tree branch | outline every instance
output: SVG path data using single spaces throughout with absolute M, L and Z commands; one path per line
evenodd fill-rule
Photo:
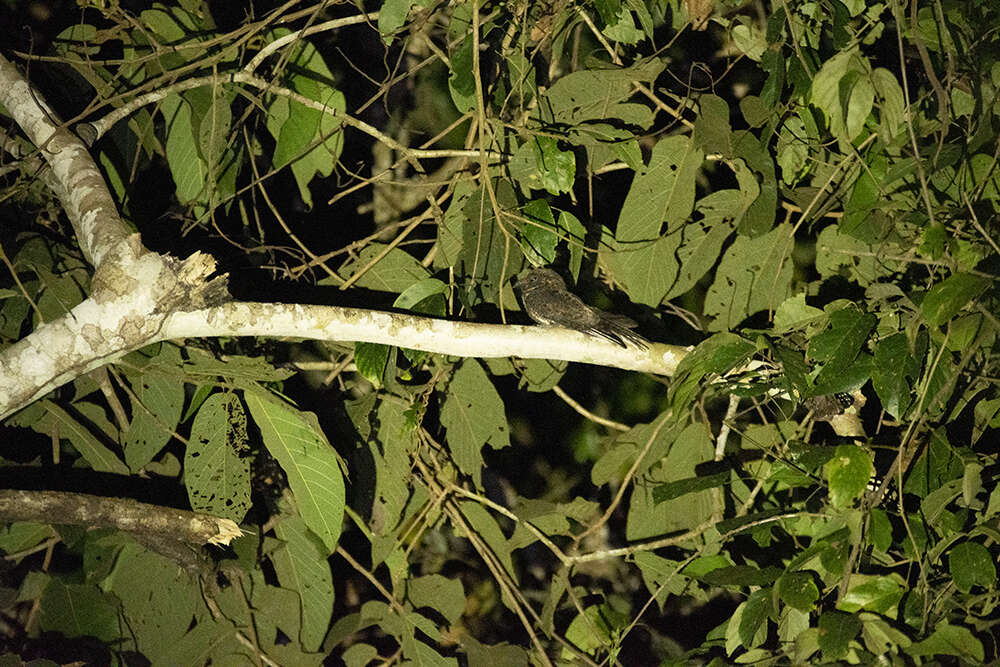
M 0 523 L 11 521 L 31 521 L 48 524 L 61 524 L 114 528 L 128 532 L 144 545 L 189 568 L 201 569 L 207 562 L 199 552 L 204 544 L 227 545 L 242 533 L 236 522 L 204 514 L 143 503 L 129 499 L 103 497 L 77 493 L 46 491 L 0 490 Z

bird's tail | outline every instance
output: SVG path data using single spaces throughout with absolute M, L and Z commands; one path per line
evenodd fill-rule
M 597 335 L 623 347 L 627 348 L 630 344 L 640 349 L 648 349 L 650 342 L 634 331 L 636 323 L 628 317 L 612 313 L 601 313 L 600 321 L 597 327 L 590 330 L 591 334 Z

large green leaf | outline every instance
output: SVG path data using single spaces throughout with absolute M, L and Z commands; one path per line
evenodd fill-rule
M 320 539 L 331 554 L 339 541 L 345 505 L 345 488 L 338 456 L 327 440 L 314 414 L 299 411 L 275 398 L 263 390 L 246 390 L 245 399 L 251 414 L 261 433 L 264 444 L 283 469 L 295 498 L 298 511 L 305 523 Z
M 716 272 L 716 276 L 705 297 L 704 311 L 707 316 L 715 318 L 708 327 L 713 331 L 725 331 L 733 328 L 748 316 L 763 310 L 774 310 L 790 295 L 793 267 L 791 256 L 794 241 L 790 225 L 781 225 L 764 235 L 753 239 L 739 236 L 725 254 Z
M 203 194 L 207 172 L 206 166 L 200 156 L 195 130 L 193 114 L 189 104 L 180 94 L 170 94 L 161 103 L 160 109 L 165 121 L 167 134 L 165 147 L 167 162 L 173 176 L 177 198 L 182 202 L 189 202 L 198 198 Z
M 989 287 L 990 280 L 984 277 L 961 273 L 955 273 L 929 290 L 923 301 L 921 310 L 929 322 L 933 325 L 942 325 L 953 317 L 971 301 L 975 299 Z
M 279 582 L 285 588 L 296 591 L 300 596 L 302 619 L 300 636 L 303 648 L 307 651 L 318 651 L 325 635 L 333 612 L 334 590 L 330 567 L 326 560 L 325 546 L 316 540 L 314 532 L 307 529 L 307 525 L 300 517 L 288 516 L 279 521 L 275 527 L 275 535 L 284 542 L 283 547 L 271 555 Z
M 55 632 L 68 637 L 95 637 L 106 642 L 114 642 L 119 636 L 119 606 L 117 600 L 103 592 L 97 586 L 90 584 L 68 584 L 57 578 L 52 578 L 46 588 L 41 601 L 39 621 L 42 631 Z
M 826 61 L 813 80 L 811 95 L 812 102 L 824 112 L 830 124 L 831 133 L 837 138 L 848 143 L 860 133 L 873 106 L 875 91 L 870 77 L 871 67 L 858 49 L 854 48 L 838 53 Z
M 949 568 L 957 590 L 968 593 L 974 585 L 990 590 L 997 580 L 997 573 L 994 559 L 989 550 L 980 543 L 970 541 L 961 543 L 952 548 L 949 554 Z
M 661 235 L 661 227 L 665 224 L 667 234 L 677 230 L 690 215 L 694 204 L 694 180 L 704 157 L 703 153 L 692 145 L 691 140 L 685 137 L 676 136 L 661 140 L 655 145 L 647 167 L 636 175 L 621 210 L 615 235 L 616 240 L 622 243 L 629 243 L 654 240 Z
M 874 469 L 872 461 L 872 455 L 860 447 L 853 445 L 837 446 L 834 457 L 826 465 L 826 473 L 829 484 L 831 501 L 835 507 L 844 507 L 860 496 L 866 489 Z
M 510 445 L 507 421 L 502 400 L 480 365 L 474 360 L 468 360 L 462 364 L 453 376 L 448 388 L 448 394 L 441 411 L 441 421 L 448 431 L 448 443 L 452 456 L 461 471 L 475 478 L 478 487 L 481 472 L 482 462 L 481 448 L 488 443 L 496 450 Z

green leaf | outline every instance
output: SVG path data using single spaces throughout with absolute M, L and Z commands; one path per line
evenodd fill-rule
M 559 239 L 556 230 L 556 221 L 548 204 L 545 200 L 538 199 L 530 201 L 524 206 L 523 213 L 524 219 L 518 220 L 522 241 L 522 247 L 529 262 L 536 266 L 544 266 L 554 262 L 556 255 L 556 247 Z
M 879 655 L 897 651 L 901 648 L 905 649 L 913 643 L 907 635 L 880 617 L 867 613 L 861 613 L 860 617 L 863 623 L 862 638 L 866 647 L 872 654 Z
M 875 348 L 874 361 L 872 372 L 872 384 L 885 410 L 896 419 L 901 418 L 908 408 L 912 400 L 911 384 L 919 375 L 920 365 L 911 353 L 908 339 L 905 333 L 901 332 L 882 339 Z
M 44 540 L 52 538 L 55 534 L 52 527 L 48 525 L 30 522 L 12 522 L 0 530 L 0 551 L 6 554 L 12 554 L 27 550 L 39 544 Z
M 892 544 L 892 524 L 888 516 L 885 511 L 879 508 L 872 508 L 871 513 L 869 536 L 870 542 L 874 548 L 880 552 L 884 553 L 888 551 Z
M 427 644 L 416 640 L 414 634 L 403 636 L 403 656 L 406 660 L 402 661 L 403 664 L 426 665 L 430 667 L 460 667 L 457 658 L 443 656 L 436 650 Z
M 476 74 L 473 69 L 473 42 L 472 38 L 465 38 L 451 53 L 450 72 L 448 83 L 451 96 L 457 110 L 461 113 L 466 113 L 475 108 L 476 103 L 475 88 L 475 78 Z
M 657 504 L 653 499 L 654 490 L 662 483 L 693 477 L 697 465 L 712 457 L 713 448 L 711 435 L 702 423 L 686 424 L 673 422 L 666 413 L 646 427 L 633 429 L 630 435 L 636 445 L 636 454 L 652 438 L 653 442 L 644 459 L 636 469 L 637 475 L 646 471 L 643 483 L 633 491 L 627 518 L 626 535 L 628 540 L 635 541 L 686 529 L 691 529 L 705 521 L 711 516 L 714 507 L 713 494 L 708 489 L 688 494 Z
M 520 253 L 512 252 L 510 232 L 507 223 L 498 222 L 496 212 L 490 203 L 491 199 L 481 188 L 468 198 L 464 211 L 466 217 L 461 229 L 463 251 L 458 258 L 456 273 L 465 277 L 464 294 L 475 304 L 480 300 L 499 305 L 501 293 L 506 307 L 517 302 L 509 280 L 523 268 L 523 258 Z M 511 185 L 505 180 L 498 180 L 493 187 L 497 201 L 501 209 L 514 209 L 518 207 L 518 198 Z
M 781 611 L 778 621 L 778 640 L 783 644 L 793 645 L 812 633 L 814 637 L 819 631 L 815 628 L 810 629 L 810 618 L 808 613 L 802 612 L 790 606 L 786 606 Z
M 814 575 L 809 572 L 802 571 L 798 572 L 788 572 L 782 575 L 778 581 L 776 588 L 780 599 L 786 604 L 793 608 L 803 612 L 809 612 L 813 610 L 819 597 L 819 590 L 816 585 Z
M 411 0 L 386 0 L 380 9 L 378 19 L 378 28 L 383 40 L 386 44 L 390 44 L 393 40 L 393 33 L 404 25 L 407 18 L 411 5 Z
M 636 552 L 635 557 L 635 562 L 641 573 L 644 582 L 649 592 L 657 594 L 657 602 L 664 603 L 669 595 L 681 595 L 689 583 L 689 578 L 678 573 L 678 565 L 677 561 L 664 558 L 649 552 Z
M 981 400 L 976 403 L 974 410 L 974 423 L 971 444 L 974 444 L 983 436 L 987 429 L 1000 427 L 1000 398 L 995 399 Z
M 299 193 L 306 206 L 311 207 L 312 201 L 309 184 L 316 175 L 329 176 L 338 160 L 343 146 L 343 135 L 338 117 L 346 111 L 346 102 L 343 94 L 331 85 L 335 78 L 318 51 L 309 41 L 300 39 L 288 53 L 286 65 L 282 71 L 287 75 L 286 84 L 304 97 L 318 103 L 322 108 L 314 108 L 282 96 L 273 97 L 268 107 L 266 128 L 276 141 L 272 160 L 276 170 L 291 163 L 291 170 L 299 189 Z M 276 39 L 292 33 L 288 28 L 279 28 L 267 33 L 267 40 Z
M 438 574 L 433 574 L 409 580 L 407 584 L 407 594 L 414 608 L 429 607 L 435 610 L 453 624 L 461 617 L 466 605 L 466 597 L 460 580 L 448 578 Z
M 776 149 L 777 153 L 776 159 L 781 171 L 782 182 L 786 185 L 793 186 L 801 180 L 808 172 L 810 168 L 809 158 L 809 149 L 804 124 L 799 116 L 790 116 L 782 126 L 778 137 Z
M 957 589 L 964 593 L 970 592 L 973 586 L 980 586 L 990 591 L 997 580 L 996 566 L 990 551 L 979 542 L 960 542 L 949 551 L 949 570 Z
M 629 10 L 625 7 L 621 7 L 618 13 L 615 21 L 609 23 L 601 32 L 613 41 L 625 44 L 637 44 L 643 37 L 643 33 L 636 28 L 635 23 Z
M 224 618 L 214 619 L 201 618 L 193 628 L 171 647 L 171 651 L 162 657 L 163 664 L 188 665 L 196 665 L 222 663 L 232 655 L 241 653 L 237 638 L 238 631 L 233 622 Z
M 83 23 L 70 26 L 63 30 L 53 41 L 53 45 L 58 53 L 63 56 L 76 55 L 94 55 L 100 51 L 100 45 L 95 43 L 91 46 L 97 36 L 97 28 L 92 25 Z
M 798 293 L 782 302 L 775 311 L 773 333 L 779 335 L 805 329 L 809 326 L 817 323 L 825 314 L 821 309 L 810 306 L 806 304 L 804 293 Z
M 887 161 L 881 153 L 875 152 L 859 175 L 844 207 L 844 214 L 839 226 L 843 233 L 850 234 L 867 241 L 873 241 L 869 230 L 878 226 L 866 224 L 886 200 L 883 196 L 884 187 L 882 183 L 887 167 Z
M 394 307 L 434 316 L 443 316 L 447 310 L 445 300 L 448 290 L 447 286 L 440 280 L 433 278 L 428 278 L 414 283 L 405 289 L 393 303 Z
M 755 95 L 746 95 L 739 101 L 740 110 L 748 125 L 753 128 L 760 127 L 769 120 L 772 116 L 773 109 L 765 105 L 761 98 Z
M 241 523 L 250 507 L 250 464 L 246 414 L 240 401 L 234 393 L 216 393 L 206 400 L 194 419 L 184 457 L 184 481 L 192 509 Z
M 257 627 L 258 641 L 262 650 L 266 650 L 276 663 L 284 665 L 302 665 L 306 667 L 319 667 L 322 663 L 322 653 L 306 653 L 303 638 L 303 607 L 300 596 L 296 590 L 265 584 L 263 575 L 258 570 L 252 573 L 253 590 L 249 603 L 254 610 L 252 621 Z M 282 641 L 286 636 L 293 641 Z
M 851 306 L 831 313 L 829 329 L 815 336 L 810 340 L 808 351 L 810 357 L 825 365 L 815 381 L 817 385 L 822 385 L 829 378 L 844 374 L 857 359 L 877 321 L 875 316 Z
M 989 286 L 991 281 L 987 278 L 963 273 L 956 273 L 930 289 L 926 295 L 921 306 L 921 311 L 931 325 L 939 326 L 947 322 L 969 303 L 981 295 Z
M 850 613 L 866 610 L 892 618 L 896 617 L 896 608 L 906 591 L 905 584 L 898 575 L 879 576 L 853 573 L 850 579 L 850 587 L 837 605 L 838 610 Z
M 232 120 L 231 104 L 236 96 L 225 87 L 218 87 L 214 89 L 206 87 L 186 91 L 183 96 L 190 103 L 192 111 L 192 123 L 197 141 L 198 151 L 210 171 L 217 171 L 221 159 L 227 148 Z
M 748 17 L 740 16 L 732 27 L 731 32 L 735 46 L 750 59 L 757 61 L 764 55 L 768 46 L 764 31 L 759 28 L 756 22 L 751 23 Z
M 567 211 L 561 211 L 558 220 L 558 226 L 565 234 L 569 255 L 569 270 L 574 279 L 578 279 L 584 253 L 584 245 L 587 233 L 586 229 L 576 216 Z
M 610 119 L 616 119 L 622 115 L 622 102 L 632 96 L 635 82 L 653 82 L 665 68 L 665 63 L 656 57 L 642 61 L 634 67 L 579 70 L 561 77 L 549 88 L 538 107 L 544 113 L 546 121 L 569 126 L 577 126 L 587 121 Z
M 724 375 L 747 361 L 756 349 L 753 343 L 734 334 L 720 333 L 712 336 L 701 343 L 684 357 L 679 364 L 669 391 L 669 399 L 673 405 L 688 405 L 693 395 L 701 386 L 703 379 L 709 374 Z
M 132 408 L 132 420 L 123 438 L 124 451 L 126 463 L 133 472 L 138 472 L 156 457 L 173 436 L 179 424 L 184 402 L 184 385 L 175 378 L 154 369 L 130 380 L 139 402 L 133 401 Z
M 228 355 L 223 359 L 217 358 L 205 350 L 190 347 L 185 350 L 188 359 L 183 362 L 181 371 L 168 369 L 161 366 L 161 370 L 168 373 L 173 372 L 179 381 L 200 382 L 203 378 L 212 383 L 217 382 L 217 376 L 235 380 L 279 382 L 293 375 L 295 371 L 275 368 L 274 364 L 262 357 L 250 357 L 239 355 Z M 138 357 L 130 356 L 125 359 L 133 363 Z
M 42 405 L 46 411 L 45 421 L 55 425 L 61 438 L 66 438 L 95 471 L 126 475 L 130 474 L 127 466 L 110 450 L 105 446 L 78 421 L 62 408 L 49 400 L 42 400 Z
M 175 7 L 167 9 L 150 9 L 142 11 L 140 15 L 143 24 L 147 26 L 166 43 L 174 43 L 182 41 L 196 27 L 196 23 L 191 14 L 180 8 Z
M 251 414 L 261 433 L 264 444 L 285 472 L 300 515 L 310 529 L 319 537 L 330 554 L 335 550 L 339 539 L 345 506 L 345 488 L 337 454 L 327 440 L 314 414 L 299 411 L 279 401 L 263 390 L 246 390 L 245 399 Z
M 861 132 L 874 103 L 874 89 L 870 77 L 870 66 L 857 47 L 837 53 L 827 60 L 813 79 L 811 94 L 811 100 L 826 116 L 830 124 L 830 130 L 834 137 L 849 143 Z
M 886 256 L 886 250 L 881 243 L 873 245 L 841 232 L 837 225 L 829 225 L 820 232 L 816 242 L 816 269 L 823 278 L 842 276 L 855 281 L 862 287 L 866 287 L 902 268 L 902 263 Z
M 412 285 L 429 277 L 429 272 L 418 260 L 408 253 L 398 248 L 388 248 L 386 244 L 370 243 L 363 248 L 356 258 L 346 263 L 337 273 L 344 278 L 352 277 L 378 258 L 354 283 L 357 287 L 377 291 L 400 293 Z M 330 277 L 318 282 L 322 285 L 336 284 Z
M 462 363 L 449 384 L 447 397 L 441 410 L 441 421 L 447 430 L 449 447 L 453 458 L 462 472 L 473 477 L 479 487 L 482 462 L 481 449 L 484 444 L 490 444 L 496 450 L 510 445 L 507 422 L 502 400 L 480 365 L 473 358 Z
M 726 471 L 699 477 L 687 478 L 659 485 L 653 488 L 652 496 L 655 503 L 659 503 L 702 490 L 723 486 L 730 480 L 731 471 Z
M 760 99 L 765 107 L 774 108 L 779 99 L 784 88 L 786 74 L 785 57 L 781 50 L 773 47 L 773 40 L 769 39 L 772 45 L 763 55 L 760 62 L 761 69 L 769 74 L 760 91 Z M 775 11 L 769 20 L 769 24 L 775 18 Z M 770 24 L 767 31 L 771 31 Z
M 947 431 L 939 427 L 932 432 L 928 443 L 915 463 L 911 465 L 910 472 L 905 478 L 903 492 L 917 495 L 921 499 L 928 497 L 931 493 L 944 487 L 947 482 L 960 479 L 964 472 L 961 460 L 949 441 Z
M 518 580 L 518 573 L 513 563 L 509 546 L 507 540 L 496 521 L 490 513 L 478 503 L 473 501 L 464 501 L 459 503 L 462 514 L 471 528 L 487 545 L 511 577 L 516 581 Z
M 730 110 L 726 101 L 716 95 L 703 95 L 698 99 L 699 113 L 695 123 L 692 138 L 695 146 L 700 150 L 706 153 L 720 153 L 724 156 L 729 156 L 733 153 L 730 119 Z
M 519 646 L 507 644 L 506 642 L 493 645 L 480 644 L 470 633 L 464 633 L 461 639 L 461 646 L 468 657 L 468 667 L 489 667 L 493 666 L 528 667 L 529 663 L 527 651 Z
M 108 643 L 116 641 L 120 637 L 118 604 L 114 597 L 107 595 L 96 586 L 88 584 L 65 584 L 58 578 L 51 578 L 40 601 L 39 623 L 42 631 L 59 633 L 68 637 L 82 637 L 91 636 Z
M 864 449 L 855 445 L 841 445 L 836 448 L 834 457 L 825 466 L 825 471 L 828 482 L 831 501 L 834 507 L 844 507 L 848 506 L 865 491 L 874 469 L 872 455 Z
M 203 193 L 207 172 L 207 168 L 200 156 L 196 139 L 191 108 L 188 102 L 178 94 L 169 94 L 160 104 L 160 110 L 163 115 L 166 128 L 166 136 L 165 149 L 167 161 L 176 187 L 176 196 L 181 203 L 187 203 L 198 199 Z
M 524 522 L 530 522 L 531 526 L 547 535 L 572 535 L 571 521 L 585 525 L 599 515 L 599 508 L 596 503 L 577 498 L 573 502 L 562 504 L 551 503 L 543 500 L 522 499 L 519 505 L 518 515 L 523 521 L 516 524 L 513 535 L 507 542 L 512 550 L 523 548 L 538 541 L 537 533 L 529 529 Z
M 862 627 L 861 621 L 854 615 L 837 612 L 824 612 L 820 617 L 818 622 L 819 634 L 819 645 L 826 660 L 837 660 L 845 656 L 850 642 L 858 635 Z
M 284 542 L 283 547 L 270 555 L 279 581 L 283 588 L 296 591 L 300 595 L 302 620 L 300 634 L 303 649 L 310 652 L 318 651 L 326 634 L 333 613 L 334 591 L 331 571 L 326 559 L 327 552 L 323 544 L 318 542 L 303 520 L 296 516 L 285 516 L 275 526 L 275 535 Z
M 676 255 L 682 238 L 682 233 L 676 233 L 648 242 L 626 244 L 618 243 L 605 228 L 598 257 L 616 282 L 620 284 L 632 301 L 652 307 L 658 307 L 674 283 L 678 268 Z
M 144 656 L 155 663 L 164 660 L 173 652 L 175 644 L 181 641 L 191 625 L 191 620 L 202 599 L 197 580 L 178 567 L 176 563 L 158 554 L 144 550 L 133 542 L 125 545 L 119 553 L 112 574 L 102 583 L 102 587 L 121 601 L 121 610 L 128 625 L 128 633 Z
M 566 639 L 583 652 L 593 654 L 600 649 L 609 647 L 628 622 L 628 618 L 615 609 L 608 603 L 588 607 L 574 618 L 565 632 Z M 564 649 L 562 656 L 564 661 L 570 661 L 573 654 Z
M 611 237 L 604 238 L 599 258 L 634 302 L 655 306 L 665 299 L 669 299 L 687 292 L 718 262 L 720 250 L 759 191 L 756 180 L 751 177 L 746 192 L 734 190 L 719 190 L 699 200 L 696 211 L 702 215 L 652 242 L 623 243 Z M 741 160 L 733 160 L 741 184 L 749 175 Z
M 659 266 L 659 271 L 665 279 L 676 273 L 676 279 L 660 300 L 670 299 L 688 292 L 717 262 L 723 245 L 733 232 L 745 209 L 745 201 L 741 193 L 735 190 L 719 190 L 697 201 L 696 211 L 701 213 L 702 218 L 688 222 L 676 233 L 680 235 L 680 244 L 676 250 L 676 260 Z
M 694 181 L 705 155 L 693 146 L 691 140 L 681 136 L 674 136 L 658 141 L 654 147 L 647 167 L 636 174 L 620 213 L 615 238 L 621 243 L 655 240 L 661 233 L 661 227 L 665 224 L 667 234 L 677 230 L 685 222 L 692 212 L 694 203 Z
M 683 575 L 697 578 L 715 569 L 732 566 L 732 563 L 726 555 L 719 554 L 715 555 L 698 557 L 692 560 L 682 568 Z
M 747 317 L 763 310 L 774 310 L 789 296 L 794 268 L 790 257 L 794 243 L 791 226 L 786 224 L 777 227 L 768 233 L 753 239 L 740 235 L 726 252 L 717 270 L 715 280 L 706 293 L 704 307 L 704 315 L 715 318 L 708 327 L 712 331 L 722 331 L 734 328 Z
M 737 565 L 717 568 L 697 577 L 701 581 L 714 586 L 731 586 L 735 587 L 758 586 L 766 586 L 776 581 L 783 572 L 777 567 L 768 567 L 761 569 L 751 566 Z
M 371 519 L 369 524 L 374 535 L 379 536 L 391 535 L 410 497 L 411 462 L 410 457 L 417 447 L 418 443 L 415 428 L 409 421 L 407 412 L 410 406 L 396 397 L 386 397 L 379 401 L 374 417 L 378 427 L 376 438 L 365 437 L 372 460 L 372 472 L 375 476 L 374 495 L 372 502 Z M 382 559 L 373 557 L 377 564 Z
M 751 593 L 748 599 L 740 605 L 742 612 L 739 620 L 738 631 L 744 648 L 750 649 L 760 645 L 767 633 L 768 617 L 772 610 L 772 591 L 768 588 L 762 588 Z
M 365 667 L 373 662 L 378 656 L 378 652 L 376 648 L 368 644 L 358 643 L 350 646 L 340 655 L 346 667 Z
M 573 152 L 560 150 L 555 138 L 541 135 L 533 138 L 530 143 L 534 155 L 537 177 L 541 188 L 554 195 L 569 192 L 575 180 L 576 159 Z
M 355 362 L 359 373 L 377 388 L 383 385 L 385 379 L 384 375 L 393 347 L 388 345 L 358 341 L 354 343 L 355 353 Z
M 975 664 L 982 664 L 985 657 L 985 652 L 981 641 L 967 628 L 944 623 L 936 626 L 932 635 L 923 641 L 917 642 L 904 649 L 906 653 L 914 657 L 934 656 L 938 655 L 955 656 L 971 661 Z

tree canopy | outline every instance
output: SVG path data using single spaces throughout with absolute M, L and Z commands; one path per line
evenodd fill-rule
M 29 25 L 0 56 L 0 297 L 0 501 L 4 650 L 13 655 L 102 664 L 782 664 L 911 664 L 996 661 L 1000 375 L 996 284 L 1000 263 L 1000 10 L 987 0 L 793 1 L 680 0 L 564 2 L 211 3 L 81 0 L 73 8 L 13 2 L 6 24 Z M 551 267 L 588 306 L 630 318 L 649 345 L 531 323 L 515 288 L 532 267 Z

